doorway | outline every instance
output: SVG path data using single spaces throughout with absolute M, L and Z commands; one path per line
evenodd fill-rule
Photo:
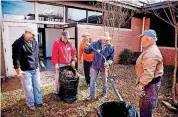
M 33 23 L 25 23 L 9 22 L 3 22 L 3 27 L 2 36 L 4 56 L 5 66 L 6 75 L 7 77 L 10 76 L 15 76 L 16 74 L 13 64 L 12 55 L 12 45 L 14 42 L 15 41 L 22 36 L 25 32 L 25 28 L 28 26 L 30 26 L 36 33 L 37 31 L 37 24 Z M 35 37 L 36 41 L 38 41 L 38 36 Z
M 63 30 L 68 30 L 70 34 L 70 40 L 76 49 L 77 51 L 78 49 L 78 36 L 77 27 L 77 23 L 70 23 L 72 24 L 58 25 L 39 24 L 38 29 L 38 39 L 39 43 L 40 57 L 43 58 L 43 63 L 45 64 L 46 68 L 46 70 L 54 70 L 54 68 L 51 61 L 52 52 L 52 48 L 54 41 L 60 39 L 61 35 Z M 76 64 L 76 68 L 78 68 L 78 64 Z

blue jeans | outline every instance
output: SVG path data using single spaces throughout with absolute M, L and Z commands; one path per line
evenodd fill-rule
M 99 71 L 101 76 L 103 87 L 103 94 L 105 95 L 107 92 L 107 79 L 105 75 L 105 71 L 102 71 L 91 68 L 91 72 L 90 87 L 90 97 L 95 97 L 95 94 L 96 84 Z
M 151 84 L 146 85 L 144 91 L 145 91 L 145 95 L 144 96 L 140 98 L 139 104 L 140 108 L 140 117 L 152 117 L 152 115 L 156 108 L 158 100 L 158 91 L 160 87 L 161 82 L 157 82 L 159 83 Z
M 32 106 L 38 105 L 43 103 L 41 91 L 40 93 L 40 74 L 39 69 L 35 69 L 37 70 L 23 71 L 23 73 L 22 74 L 24 78 L 21 79 L 21 83 L 23 88 L 26 99 L 26 103 L 29 107 Z

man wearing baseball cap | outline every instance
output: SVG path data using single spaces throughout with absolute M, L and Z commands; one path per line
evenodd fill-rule
M 17 76 L 21 81 L 21 82 L 24 92 L 26 99 L 26 103 L 30 110 L 35 110 L 36 107 L 34 106 L 42 106 L 43 104 L 42 95 L 40 89 L 40 76 L 39 65 L 38 67 L 39 61 L 42 68 L 45 69 L 45 67 L 39 56 L 39 49 L 38 44 L 34 38 L 37 33 L 30 27 L 26 27 L 25 32 L 23 35 L 12 44 L 12 56 L 14 68 L 17 74 Z
M 90 101 L 94 99 L 95 97 L 96 82 L 98 77 L 99 71 L 101 76 L 103 87 L 103 91 L 102 93 L 103 97 L 107 97 L 107 77 L 108 67 L 113 63 L 114 55 L 114 48 L 110 43 L 111 37 L 110 39 L 109 32 L 105 32 L 103 36 L 100 37 L 101 39 L 90 44 L 91 43 L 86 43 L 86 47 L 84 51 L 88 54 L 94 51 L 94 57 L 91 68 L 91 72 L 90 87 L 90 94 L 88 98 L 86 98 Z M 106 58 L 106 61 L 104 60 L 103 55 Z M 101 56 L 102 54 L 103 56 Z
M 158 91 L 160 87 L 162 75 L 163 75 L 163 58 L 159 49 L 156 44 L 156 42 L 158 39 L 155 31 L 150 29 L 151 30 L 146 30 L 138 37 L 141 37 L 141 42 L 143 46 L 143 51 L 139 57 L 136 62 L 136 72 L 138 80 L 136 88 L 136 93 L 140 98 L 139 104 L 140 108 L 140 117 L 152 117 L 152 115 L 155 110 L 157 104 L 158 98 Z
M 68 31 L 66 30 L 65 29 L 62 33 L 61 38 L 55 41 L 52 48 L 52 58 L 51 56 L 52 63 L 54 66 L 57 74 L 57 70 L 58 71 L 60 67 L 62 67 L 70 65 L 73 67 L 75 67 L 75 64 L 77 60 L 76 57 L 76 50 L 75 48 L 69 40 L 70 36 Z M 55 89 L 54 93 L 57 94 L 59 93 L 59 76 L 56 76 L 55 81 Z

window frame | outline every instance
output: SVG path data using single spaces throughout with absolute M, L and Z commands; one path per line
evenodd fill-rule
M 39 9 L 39 7 L 40 4 L 45 5 L 50 5 L 56 7 L 61 7 L 63 10 L 63 21 L 45 21 L 39 20 L 40 16 L 39 15 L 39 10 L 38 11 L 38 22 L 45 23 L 43 22 L 48 22 L 46 23 L 50 22 L 51 24 L 51 22 L 56 23 L 60 23 L 61 24 L 65 23 L 65 11 L 64 13 L 65 9 L 65 6 L 61 5 L 58 6 L 58 5 L 44 4 L 39 2 L 38 4 L 37 2 L 37 9 Z M 57 19 L 60 20 L 62 19 Z M 53 18 L 53 20 L 54 20 L 54 19 Z
M 102 13 L 102 17 L 103 16 L 103 12 L 94 10 L 87 10 L 87 14 L 89 11 L 94 12 L 98 12 Z M 89 23 L 87 22 L 87 24 L 93 25 L 102 26 L 102 24 Z M 88 22 L 88 14 L 87 16 L 87 20 Z
M 103 13 L 101 11 L 89 9 L 77 7 L 70 6 L 66 6 L 65 17 L 65 22 L 68 23 L 72 23 L 68 21 L 68 8 L 72 8 L 80 10 L 85 10 L 86 12 L 86 22 L 85 23 L 79 22 L 76 23 L 82 24 L 95 25 L 100 26 L 103 24 L 100 24 L 88 23 L 88 11 L 99 12 Z
M 77 23 L 82 24 L 87 24 L 87 13 L 88 15 L 87 9 L 83 8 L 76 7 L 66 6 L 65 17 L 65 22 L 67 23 L 71 23 L 73 22 L 69 22 L 68 19 L 68 9 L 71 8 L 79 10 L 85 10 L 86 12 L 86 17 L 85 15 L 86 19 L 86 22 L 85 23 L 81 22 L 77 22 Z
M 100 26 L 104 25 L 102 24 L 88 23 L 88 13 L 89 11 L 94 12 L 98 12 L 102 13 L 103 16 L 103 12 L 101 11 L 95 10 L 84 8 L 69 6 L 64 6 L 66 7 L 65 14 L 65 22 L 68 23 L 72 23 L 68 21 L 68 9 L 71 8 L 72 8 L 80 10 L 85 10 L 86 12 L 86 19 L 87 21 L 85 23 L 81 22 L 76 22 L 79 24 L 94 25 L 95 26 Z M 131 21 L 132 18 L 131 17 L 128 21 L 129 25 L 129 27 L 125 27 L 122 29 L 131 29 L 131 24 L 132 26 Z M 120 28 L 122 28 L 121 26 Z

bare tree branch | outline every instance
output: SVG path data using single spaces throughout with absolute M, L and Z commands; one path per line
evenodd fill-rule
M 125 25 L 135 14 L 136 12 L 132 14 L 131 15 L 121 26 Z
M 171 17 L 173 21 L 174 25 L 176 25 L 176 21 L 174 11 L 173 11 L 171 6 L 173 5 L 169 2 L 168 3 L 169 9 L 171 16 Z
M 172 21 L 170 19 L 165 9 L 166 8 L 163 8 L 164 12 L 166 15 L 169 21 L 172 25 L 174 25 Z
M 163 18 L 156 14 L 151 12 L 149 12 L 149 13 L 154 15 L 163 21 L 174 27 L 175 26 L 171 23 L 167 21 Z
M 175 12 L 178 12 L 178 9 L 174 6 L 172 4 L 172 8 L 173 7 Z

